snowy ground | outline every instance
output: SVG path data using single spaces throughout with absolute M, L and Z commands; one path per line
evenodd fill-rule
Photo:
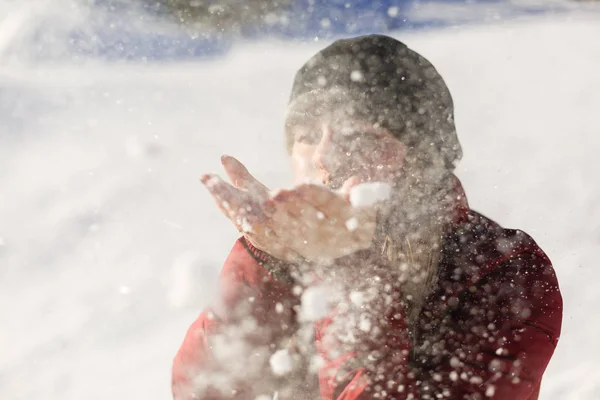
M 219 155 L 225 152 L 240 157 L 261 180 L 274 187 L 287 185 L 290 177 L 282 134 L 282 118 L 294 71 L 325 43 L 293 46 L 274 42 L 241 46 L 226 58 L 197 64 L 56 66 L 0 67 L 0 355 L 0 399 L 165 399 L 170 397 L 170 362 L 189 324 L 214 294 L 215 282 L 221 263 L 237 235 L 215 207 L 197 179 L 202 172 L 219 171 Z M 395 35 L 426 56 L 440 69 L 455 96 L 457 124 L 465 155 L 458 171 L 473 207 L 509 227 L 521 228 L 534 236 L 555 263 L 566 304 L 562 339 L 544 381 L 541 399 L 600 399 L 600 328 L 597 250 L 600 246 L 599 123 L 600 95 L 600 12 L 587 11 L 478 27 L 402 33 Z

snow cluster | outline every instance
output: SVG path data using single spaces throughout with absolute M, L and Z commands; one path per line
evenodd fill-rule
M 348 219 L 346 222 L 346 227 L 348 230 L 349 231 L 353 231 L 357 229 L 358 227 L 358 221 L 356 217 L 355 217 Z
M 316 321 L 325 317 L 329 314 L 328 295 L 328 289 L 324 286 L 314 286 L 306 289 L 301 296 L 301 312 L 300 314 L 303 321 Z
M 289 353 L 288 349 L 282 349 L 275 352 L 270 358 L 269 362 L 272 370 L 275 375 L 282 376 L 287 374 L 292 371 L 293 365 L 292 358 Z
M 389 184 L 381 182 L 373 182 L 371 183 L 363 183 L 353 187 L 350 191 L 350 203 L 356 207 L 360 207 L 371 206 L 378 202 L 384 201 L 390 198 L 391 192 L 391 187 Z

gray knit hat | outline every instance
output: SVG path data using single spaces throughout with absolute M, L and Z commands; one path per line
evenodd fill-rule
M 455 131 L 453 112 L 453 102 L 449 91 L 442 78 L 431 63 L 399 41 L 390 37 L 381 35 L 368 35 L 349 39 L 338 40 L 315 55 L 297 72 L 291 95 L 286 124 L 294 124 L 300 119 L 318 117 L 327 113 L 336 113 L 341 117 L 360 118 L 387 129 L 408 148 L 409 155 L 429 163 L 442 163 L 452 171 L 462 156 L 462 150 Z

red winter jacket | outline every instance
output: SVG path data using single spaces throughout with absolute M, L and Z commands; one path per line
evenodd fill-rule
M 327 328 L 336 317 L 329 317 L 315 324 L 315 348 L 323 359 L 313 383 L 298 381 L 314 395 L 298 395 L 293 398 L 319 398 L 325 400 L 382 399 L 476 399 L 491 398 L 503 400 L 537 399 L 542 377 L 559 339 L 562 316 L 562 301 L 555 273 L 549 259 L 530 237 L 521 231 L 504 229 L 494 222 L 467 208 L 444 241 L 438 269 L 438 281 L 420 313 L 413 339 L 407 339 L 405 320 L 398 309 L 387 317 L 381 342 L 365 343 L 384 354 L 382 366 L 376 373 L 361 366 L 354 352 L 335 353 L 336 342 L 327 338 Z M 172 373 L 172 389 L 175 400 L 255 399 L 259 394 L 273 394 L 283 378 L 272 376 L 267 357 L 294 334 L 298 298 L 293 289 L 294 284 L 269 266 L 266 256 L 240 239 L 235 244 L 224 265 L 220 278 L 221 296 L 215 307 L 205 310 L 191 326 L 174 361 Z M 252 315 L 257 323 L 245 331 L 244 342 L 252 344 L 245 348 L 236 347 L 232 336 L 243 319 L 240 315 Z M 225 393 L 214 388 L 235 370 L 236 377 Z M 260 382 L 269 382 L 276 387 L 266 393 Z

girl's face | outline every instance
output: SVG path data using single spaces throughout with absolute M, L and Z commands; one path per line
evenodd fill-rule
M 338 189 L 349 178 L 355 176 L 359 178 L 361 182 L 373 181 L 394 183 L 400 175 L 406 154 L 405 146 L 385 129 L 376 127 L 364 121 L 345 121 L 341 124 L 324 120 L 304 122 L 288 126 L 287 134 L 293 136 L 292 160 L 295 179 L 296 183 L 311 182 L 323 184 L 333 189 Z

